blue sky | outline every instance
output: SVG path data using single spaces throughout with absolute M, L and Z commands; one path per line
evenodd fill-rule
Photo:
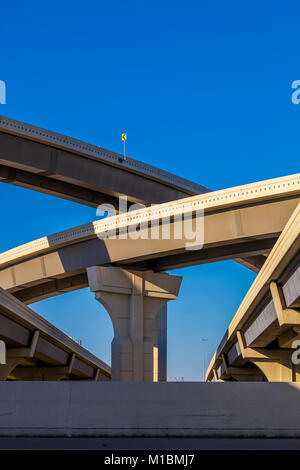
M 7 84 L 7 105 L 0 105 L 0 114 L 75 137 L 112 150 L 122 152 L 121 132 L 128 131 L 127 151 L 128 155 L 193 180 L 212 189 L 219 189 L 299 172 L 299 146 L 300 107 L 291 103 L 291 83 L 300 78 L 299 43 L 299 5 L 295 2 L 238 2 L 118 1 L 58 2 L 54 0 L 49 4 L 33 1 L 1 4 L 1 45 L 0 78 Z M 175 271 L 184 277 L 179 299 L 169 303 L 168 378 L 183 377 L 187 380 L 198 380 L 203 378 L 203 348 L 200 338 L 207 338 L 206 354 L 210 358 L 243 297 L 254 279 L 254 274 L 243 267 L 229 261 Z M 96 219 L 95 210 L 59 199 L 3 184 L 0 188 L 3 227 L 0 233 L 1 251 L 42 236 Z M 67 333 L 83 340 L 83 345 L 109 362 L 112 328 L 108 316 L 86 289 L 34 304 L 33 308 Z

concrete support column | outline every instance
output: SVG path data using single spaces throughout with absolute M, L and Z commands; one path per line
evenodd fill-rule
M 167 304 L 164 305 L 159 311 L 153 326 L 153 342 L 154 348 L 153 352 L 154 356 L 157 355 L 158 363 L 158 370 L 154 372 L 155 381 L 167 381 Z M 156 362 L 154 357 L 154 364 Z
M 294 380 L 293 375 L 293 366 L 291 361 L 283 360 L 279 360 L 275 362 L 258 360 L 251 360 L 263 373 L 266 377 L 269 382 L 291 382 Z
M 94 293 L 95 297 L 107 310 L 111 318 L 114 329 L 114 338 L 112 342 L 112 381 L 151 381 L 164 380 L 166 376 L 166 311 L 165 306 L 168 300 L 177 298 L 182 278 L 177 276 L 171 276 L 165 273 L 156 273 L 148 271 L 136 271 L 113 267 L 92 267 L 87 269 L 90 289 Z

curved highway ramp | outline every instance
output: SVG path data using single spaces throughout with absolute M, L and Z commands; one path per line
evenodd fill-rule
M 0 367 L 0 380 L 81 380 L 106 381 L 111 379 L 111 371 L 108 365 L 96 357 L 54 326 L 6 291 L 0 288 L 0 337 L 2 348 L 4 343 L 6 347 L 5 359 Z
M 300 382 L 299 353 L 296 352 L 300 345 L 300 204 L 298 204 L 287 224 L 235 315 L 218 348 L 210 363 L 207 373 L 207 381 L 226 381 L 230 380 L 245 381 Z

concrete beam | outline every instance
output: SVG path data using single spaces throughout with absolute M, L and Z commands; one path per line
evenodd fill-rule
M 61 366 L 70 368 L 70 372 L 79 379 L 93 379 L 95 375 L 95 371 L 99 369 L 101 372 L 101 377 L 105 375 L 110 379 L 110 367 L 94 356 L 44 319 L 38 315 L 10 294 L 0 289 L 0 339 L 5 341 L 7 353 L 7 364 L 0 367 L 0 376 L 5 380 L 12 372 L 15 368 L 21 364 L 23 368 L 29 368 L 36 364 L 42 367 Z
M 282 290 L 286 306 L 290 308 L 300 308 L 300 256 L 295 261 L 295 263 L 291 270 L 283 275 L 281 280 Z
M 108 203 L 118 207 L 118 196 L 128 195 L 128 201 L 142 203 L 147 205 L 160 203 L 208 191 L 207 188 L 188 181 L 164 171 L 130 158 L 124 159 L 118 154 L 63 136 L 22 123 L 16 123 L 6 118 L 0 118 L 0 125 L 0 178 L 4 182 L 25 187 L 96 207 L 100 204 Z
M 281 287 L 273 280 L 270 284 L 270 289 L 272 296 L 278 319 L 279 325 L 282 326 L 300 326 L 300 313 L 293 309 L 286 308 L 284 297 Z
M 170 268 L 178 267 L 178 260 L 181 255 L 187 265 L 222 259 L 235 258 L 242 254 L 257 253 L 272 245 L 283 227 L 298 200 L 290 199 L 284 201 L 280 201 L 237 209 L 215 213 L 208 212 L 204 221 L 204 248 L 196 250 L 186 250 L 187 239 L 163 239 L 153 240 L 148 233 L 148 239 L 143 239 L 142 234 L 138 240 L 124 239 L 120 236 L 103 240 L 98 239 L 95 228 L 93 224 L 61 233 L 29 244 L 1 255 L 0 260 L 0 285 L 20 297 L 22 294 L 20 290 L 36 287 L 35 294 L 32 290 L 28 297 L 30 301 L 44 297 L 61 293 L 52 286 L 48 295 L 47 290 L 48 283 L 60 278 L 81 276 L 88 267 L 95 265 L 123 265 L 127 268 L 136 264 L 134 269 L 138 269 L 138 263 L 150 262 L 168 256 L 173 257 L 174 263 Z M 240 222 L 238 231 L 236 226 L 237 213 Z M 79 281 L 74 283 L 74 289 L 81 285 Z M 65 289 L 72 289 L 71 282 Z M 155 267 L 163 268 L 162 264 Z M 256 217 L 256 224 L 252 221 Z M 10 263 L 12 267 L 5 267 Z M 126 221 L 128 228 L 128 215 Z
M 25 348 L 24 347 L 18 348 L 8 348 L 7 351 L 7 356 L 10 358 L 33 358 L 35 353 L 37 344 L 39 337 L 40 332 L 37 330 L 35 330 L 32 337 L 31 342 L 29 347 Z

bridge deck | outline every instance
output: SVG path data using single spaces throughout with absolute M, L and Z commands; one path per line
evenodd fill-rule
M 50 380 L 60 379 L 91 380 L 110 380 L 111 371 L 109 366 L 88 351 L 9 293 L 0 288 L 0 339 L 5 341 L 6 347 L 6 365 L 0 366 L 0 380 L 11 379 L 23 380 L 42 379 L 46 377 Z
M 104 203 L 108 203 L 118 207 L 118 196 L 126 195 L 131 203 L 139 202 L 148 205 L 156 203 L 160 203 L 209 191 L 207 188 L 165 171 L 134 159 L 130 158 L 123 159 L 122 155 L 66 136 L 4 117 L 0 117 L 0 181 L 40 191 L 94 207 Z
M 293 380 L 299 380 L 299 368 L 292 364 L 291 358 L 292 354 L 291 346 L 294 340 L 300 339 L 300 281 L 300 203 L 298 205 L 272 250 L 234 317 L 210 363 L 207 373 L 207 380 L 230 380 L 234 378 L 240 380 L 252 380 L 262 380 L 263 378 L 258 370 L 254 370 L 254 364 L 259 365 L 259 361 L 277 361 L 288 366 L 292 369 Z
M 96 265 L 117 265 L 125 268 L 144 269 L 159 271 L 225 259 L 248 260 L 253 269 L 258 271 L 261 267 L 300 199 L 300 175 L 292 176 L 228 189 L 177 201 L 120 215 L 72 229 L 25 244 L 0 255 L 0 285 L 27 303 L 87 286 L 86 268 Z M 176 225 L 175 217 L 187 209 L 193 217 L 199 207 L 204 207 L 204 233 L 203 244 L 196 249 L 187 250 L 186 245 L 189 241 L 184 234 L 180 239 L 173 237 Z M 123 233 L 139 224 L 141 228 L 139 239 L 123 238 Z M 156 223 L 161 233 L 157 239 L 152 239 L 150 224 Z M 166 226 L 170 227 L 171 240 L 164 238 L 162 231 Z

